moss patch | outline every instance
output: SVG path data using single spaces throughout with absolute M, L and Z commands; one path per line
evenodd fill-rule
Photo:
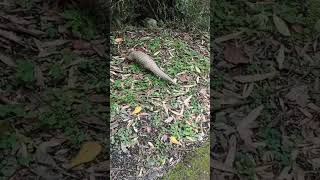
M 205 145 L 201 147 L 194 152 L 188 155 L 187 156 L 183 162 L 178 163 L 176 167 L 169 172 L 169 173 L 162 177 L 163 180 L 174 180 L 195 179 L 200 179 L 205 180 L 210 179 L 210 146 L 209 141 L 204 144 Z

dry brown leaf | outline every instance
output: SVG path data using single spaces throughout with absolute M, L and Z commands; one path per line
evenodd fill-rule
M 319 113 L 320 113 L 320 107 L 316 105 L 313 103 L 309 103 L 308 106 L 309 108 Z
M 77 76 L 75 74 L 76 69 L 73 65 L 69 70 L 68 77 L 68 82 L 67 87 L 70 88 L 75 88 L 77 79 Z
M 58 166 L 57 165 L 55 161 L 52 157 L 48 152 L 48 150 L 50 147 L 54 147 L 59 145 L 66 141 L 66 139 L 54 138 L 53 138 L 49 140 L 51 141 L 44 142 L 41 144 L 39 146 L 35 154 L 35 158 L 38 163 L 45 164 L 54 167 Z
M 13 68 L 17 67 L 16 63 L 15 62 L 11 57 L 7 56 L 4 54 L 0 53 L 0 59 L 2 62 L 10 67 L 14 67 Z
M 37 175 L 45 180 L 58 180 L 63 179 L 63 175 L 59 173 L 58 173 L 54 170 L 51 168 L 45 167 L 47 166 L 38 165 L 37 166 L 31 167 L 30 170 Z
M 297 166 L 295 168 L 295 180 L 305 180 L 305 173 L 303 169 Z
M 299 107 L 298 108 L 307 118 L 312 119 L 313 117 L 313 115 L 307 110 L 303 108 Z
M 154 143 L 148 142 L 148 144 L 153 150 L 155 148 L 153 144 Z
M 163 122 L 168 123 L 169 123 L 173 121 L 174 119 L 175 118 L 171 116 L 169 117 Z
M 28 25 L 33 23 L 21 17 L 16 16 L 12 15 L 8 15 L 0 14 L 1 17 L 6 19 L 16 24 L 24 25 Z
M 167 141 L 169 136 L 166 134 L 164 134 L 161 138 L 162 141 Z
M 180 77 L 179 75 L 179 80 L 182 82 L 188 82 L 189 80 L 189 75 L 188 77 L 187 73 L 182 74 Z
M 253 146 L 255 149 L 255 146 L 252 141 L 251 137 L 253 133 L 251 130 L 251 126 L 253 123 L 261 113 L 265 106 L 261 105 L 251 111 L 238 125 L 237 128 L 239 134 L 241 138 L 245 143 L 247 146 L 252 148 Z
M 191 95 L 183 101 L 184 104 L 187 108 L 189 105 L 190 100 L 192 97 L 192 95 Z
M 101 44 L 96 44 L 98 45 L 92 45 L 92 49 L 101 57 L 106 57 L 106 50 L 105 46 Z
M 68 40 L 60 39 L 56 39 L 58 40 L 49 41 L 41 43 L 40 46 L 43 48 L 51 48 L 64 45 L 65 44 L 71 42 Z
M 116 38 L 115 41 L 116 44 L 120 44 L 125 40 L 122 38 Z
M 225 60 L 233 64 L 245 64 L 249 63 L 249 60 L 245 55 L 243 51 L 240 47 L 237 46 L 232 43 L 228 43 L 225 48 L 224 51 L 224 56 Z
M 250 95 L 253 91 L 254 85 L 254 83 L 250 83 L 248 86 L 247 83 L 244 89 L 243 88 L 242 98 L 246 98 L 250 96 Z
M 275 176 L 273 172 L 272 171 L 272 165 L 263 165 L 265 166 L 260 166 L 255 168 L 256 174 L 262 177 L 263 178 L 272 180 L 270 179 L 274 179 L 274 175 Z
M 290 169 L 292 168 L 288 167 L 284 167 L 281 172 L 280 175 L 275 179 L 278 180 L 288 180 L 293 178 L 292 171 L 290 174 Z
M 7 31 L 0 29 L 0 36 L 1 36 L 7 39 L 17 43 L 18 44 L 22 46 L 25 46 L 22 40 L 23 39 L 19 37 L 15 34 L 9 31 Z
M 45 81 L 41 68 L 37 65 L 36 64 L 35 69 L 36 82 L 37 86 L 39 86 L 40 88 L 44 88 L 45 86 Z
M 89 116 L 91 117 L 83 117 L 78 120 L 78 121 L 88 124 L 90 124 L 102 127 L 107 127 L 106 123 L 102 121 L 102 120 L 97 117 L 93 116 Z
M 0 28 L 7 30 L 13 31 L 16 32 L 23 33 L 36 37 L 40 36 L 45 34 L 45 32 L 35 29 L 28 29 L 21 26 L 17 24 L 13 25 L 14 24 L 0 24 Z
M 171 112 L 176 115 L 178 116 L 182 116 L 184 112 L 184 106 L 182 106 L 182 108 L 179 114 L 178 112 L 177 112 L 170 109 L 169 108 L 170 112 Z
M 318 92 L 317 91 L 319 92 L 320 90 L 320 77 L 316 77 L 314 81 L 314 89 L 313 87 L 314 91 Z
M 72 45 L 73 49 L 80 50 L 84 50 L 91 49 L 91 45 L 90 43 L 83 40 L 74 40 L 72 43 Z
M 276 58 L 280 71 L 283 67 L 283 65 L 285 58 L 284 47 L 285 46 L 281 44 L 280 48 L 278 52 L 278 54 Z
M 313 167 L 313 168 L 318 169 L 320 168 L 320 157 L 316 157 L 318 158 L 313 158 L 308 160 L 310 164 L 311 163 Z
M 110 170 L 110 161 L 108 160 L 101 162 L 98 164 L 94 166 L 94 170 L 97 172 L 105 172 Z
M 309 100 L 308 87 L 306 85 L 302 85 L 300 86 L 296 86 L 290 89 L 290 91 L 284 96 L 291 101 L 295 101 L 296 103 L 302 107 L 304 107 L 308 104 Z
M 228 166 L 227 166 L 223 163 L 222 163 L 219 161 L 215 160 L 211 158 L 210 163 L 211 167 L 213 167 L 213 168 L 218 170 L 232 173 L 236 173 L 236 171 L 232 168 Z
M 236 151 L 237 140 L 235 135 L 232 135 L 229 140 L 228 142 L 229 144 L 229 150 L 226 158 L 224 164 L 229 167 L 233 168 L 233 164 L 235 159 Z
M 248 83 L 252 82 L 261 81 L 267 79 L 271 79 L 278 75 L 278 72 L 276 71 L 272 72 L 263 74 L 249 75 L 242 75 L 233 77 L 234 80 L 242 83 Z
M 104 103 L 108 102 L 108 99 L 109 97 L 105 95 L 93 94 L 95 95 L 91 95 L 89 99 L 90 99 L 91 102 L 100 103 Z
M 232 39 L 236 39 L 236 38 L 240 37 L 240 35 L 244 32 L 242 31 L 238 32 L 237 32 L 230 34 L 219 37 L 214 40 L 214 42 L 219 43 L 227 41 Z

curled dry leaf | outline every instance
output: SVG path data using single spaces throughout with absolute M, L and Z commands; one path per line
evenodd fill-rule
M 243 90 L 242 97 L 242 98 L 246 98 L 250 96 L 250 95 L 253 91 L 254 85 L 254 83 L 250 83 L 248 86 L 247 84 Z
M 116 44 L 120 44 L 125 40 L 122 38 L 116 38 L 115 41 Z
M 38 163 L 45 164 L 50 166 L 55 167 L 57 166 L 55 161 L 52 157 L 48 152 L 48 150 L 50 147 L 54 147 L 59 145 L 66 141 L 66 139 L 64 139 L 52 138 L 50 141 L 44 142 L 41 144 L 39 146 L 35 154 L 35 158 Z
M 304 107 L 308 104 L 309 100 L 308 87 L 306 85 L 302 85 L 300 86 L 296 86 L 290 89 L 289 93 L 288 94 L 287 93 L 285 97 L 291 101 L 295 101 L 296 103 L 302 107 Z
M 241 138 L 245 143 L 248 147 L 255 148 L 255 147 L 252 141 L 251 137 L 253 133 L 251 130 L 251 126 L 256 119 L 261 113 L 265 106 L 261 105 L 251 111 L 238 125 L 237 128 L 239 134 Z
M 155 148 L 153 144 L 154 143 L 148 142 L 148 144 L 153 150 Z
M 279 74 L 278 71 L 276 71 L 272 72 L 263 74 L 249 75 L 242 75 L 233 77 L 234 80 L 242 83 L 246 83 L 260 81 L 268 79 L 271 79 L 275 77 Z
M 170 123 L 175 119 L 171 116 L 169 117 L 163 122 L 168 123 Z
M 11 57 L 7 56 L 4 54 L 0 53 L 0 60 L 5 64 L 10 67 L 14 67 L 13 68 L 17 67 L 16 63 L 15 62 Z
M 190 78 L 189 77 L 187 74 L 188 73 L 185 73 L 180 76 L 179 77 L 179 78 L 181 82 L 185 82 L 189 81 Z

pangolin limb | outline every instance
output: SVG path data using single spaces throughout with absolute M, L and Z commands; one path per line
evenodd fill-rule
M 173 84 L 177 84 L 177 83 L 160 69 L 150 56 L 140 51 L 130 50 L 129 51 L 127 58 L 128 59 L 134 61 L 138 63 L 146 69 L 152 72 L 156 75 L 163 79 L 164 79 L 172 83 Z

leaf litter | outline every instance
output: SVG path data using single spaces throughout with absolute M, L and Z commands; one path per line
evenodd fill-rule
M 267 8 L 268 2 L 262 2 L 248 3 L 250 7 L 250 11 L 243 10 L 238 3 L 220 6 L 220 13 L 224 12 L 226 17 L 235 18 L 240 23 L 229 29 L 227 23 L 217 21 L 214 30 L 219 43 L 213 44 L 211 48 L 214 75 L 211 79 L 215 87 L 211 91 L 214 113 L 211 153 L 211 163 L 212 175 L 218 179 L 297 179 L 301 180 L 308 179 L 317 179 L 320 175 L 315 169 L 319 168 L 319 150 L 319 114 L 320 110 L 319 81 L 319 67 L 317 63 L 319 51 L 318 39 L 306 35 L 306 31 L 314 31 L 314 27 L 319 22 L 315 21 L 310 26 L 306 26 L 305 15 L 301 16 L 301 24 L 293 20 L 298 16 L 280 13 L 279 9 L 268 10 L 264 9 L 270 22 L 260 27 L 249 23 L 254 22 L 253 14 L 259 15 L 260 3 Z M 239 59 L 230 60 L 226 58 L 223 44 L 235 42 L 242 51 L 246 52 L 250 59 L 248 63 L 233 63 Z M 290 7 L 297 12 L 301 12 L 297 6 L 293 7 L 285 2 L 282 7 Z M 236 29 L 245 31 L 242 35 L 232 34 Z M 272 8 L 280 4 L 277 2 L 272 2 Z M 218 15 L 212 20 L 219 19 Z M 303 34 L 304 38 L 298 38 Z
M 27 9 L 12 1 L 0 14 L 0 46 L 1 50 L 0 57 L 1 85 L 1 111 L 0 115 L 5 123 L 1 123 L 0 150 L 0 177 L 6 179 L 79 179 L 106 177 L 108 173 L 100 168 L 107 169 L 105 163 L 109 160 L 105 150 L 105 135 L 107 131 L 106 123 L 102 117 L 106 110 L 105 104 L 108 100 L 105 88 L 100 84 L 106 80 L 102 76 L 106 62 L 97 60 L 104 54 L 105 38 L 93 39 L 89 42 L 98 48 L 89 56 L 85 56 L 82 48 L 77 52 L 81 55 L 74 58 L 75 51 L 70 42 L 80 40 L 70 34 L 69 30 L 64 28 L 66 21 L 59 16 L 59 9 L 53 9 L 47 3 L 47 8 L 52 10 L 43 11 L 42 0 L 32 1 L 32 9 Z M 68 170 L 64 167 L 67 163 L 69 167 L 76 166 L 77 170 Z M 89 145 L 81 146 L 85 140 L 89 141 Z M 95 73 L 87 72 L 89 65 Z M 88 158 L 77 158 L 77 153 Z M 91 173 L 87 173 L 88 167 L 92 167 Z M 90 141 L 94 136 L 95 140 Z M 4 1 L 1 6 L 5 5 Z M 13 90 L 10 86 L 14 86 Z

